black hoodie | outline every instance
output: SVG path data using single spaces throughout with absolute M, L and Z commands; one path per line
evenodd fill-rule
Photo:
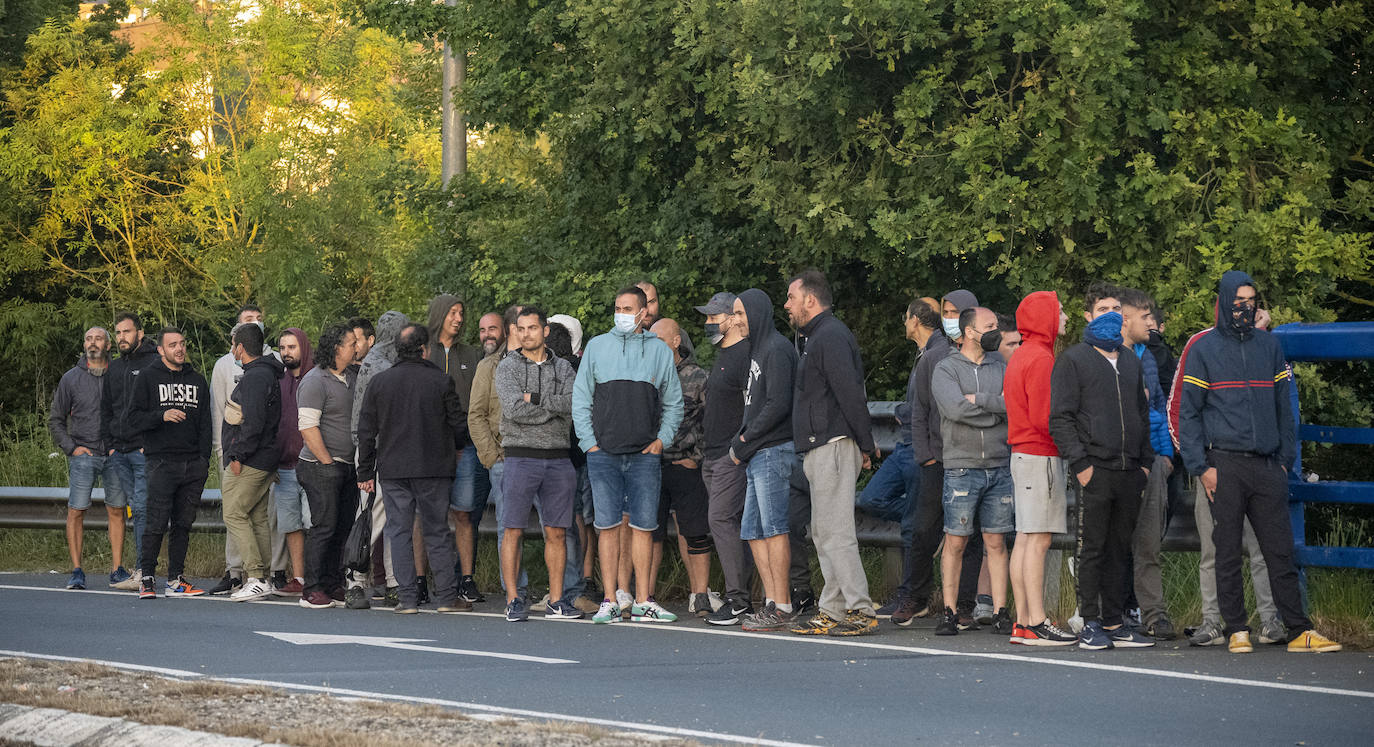
M 1191 341 L 1184 355 L 1177 435 L 1185 466 L 1191 474 L 1200 475 L 1211 465 L 1207 450 L 1215 449 L 1273 457 L 1281 467 L 1290 468 L 1296 456 L 1296 429 L 1290 401 L 1291 374 L 1277 338 L 1267 331 L 1237 324 L 1231 312 L 1238 288 L 1247 285 L 1254 287 L 1254 281 L 1244 272 L 1230 271 L 1223 275 L 1219 287 L 1215 329 Z
M 1058 452 L 1075 475 L 1091 466 L 1124 471 L 1152 467 L 1154 454 L 1150 442 L 1149 414 L 1141 361 L 1128 346 L 1118 345 L 1115 365 L 1088 342 L 1079 342 L 1056 358 L 1051 376 L 1051 404 L 1048 427 Z
M 208 464 L 211 451 L 213 418 L 210 391 L 205 378 L 188 364 L 172 372 L 160 358 L 138 375 L 138 385 L 134 393 L 130 419 L 134 428 L 141 432 L 146 456 L 179 459 L 200 459 Z M 181 409 L 188 417 L 177 423 L 164 421 L 164 410 Z
M 751 357 L 745 390 L 743 419 L 740 431 L 732 443 L 731 454 L 742 463 L 748 462 L 757 451 L 792 441 L 792 398 L 797 359 L 794 348 L 776 329 L 773 322 L 773 307 L 766 293 L 757 289 L 749 289 L 737 296 L 747 314 Z
M 796 451 L 802 453 L 823 446 L 838 437 L 854 438 L 862 453 L 872 454 L 875 450 L 864 382 L 864 368 L 857 342 L 851 331 L 827 309 L 818 314 L 799 329 L 801 352 L 794 399 L 793 432 Z
M 281 417 L 282 399 L 279 381 L 285 373 L 284 365 L 272 355 L 264 355 L 246 364 L 239 381 L 228 400 L 238 404 L 243 419 L 239 425 L 230 425 L 227 421 L 222 424 L 221 439 L 224 467 L 233 461 L 264 471 L 276 472 L 280 455 L 277 437 Z
M 132 406 L 139 374 L 160 358 L 152 337 L 144 336 L 136 348 L 112 361 L 104 378 L 104 389 L 101 408 L 101 439 L 107 449 L 114 449 L 122 453 L 136 451 L 143 447 L 143 433 L 135 427 L 132 418 Z

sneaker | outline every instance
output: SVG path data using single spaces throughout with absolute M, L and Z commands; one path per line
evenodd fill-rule
M 1077 636 L 1056 626 L 1049 618 L 1040 624 L 1023 628 L 1023 637 L 1022 644 L 1030 646 L 1053 647 L 1071 646 L 1078 640 Z
M 273 589 L 276 589 L 287 585 L 289 582 L 284 570 L 280 570 L 273 572 L 269 583 Z
M 459 586 L 459 597 L 470 603 L 475 604 L 486 602 L 485 598 L 478 589 L 473 576 L 463 576 Z
M 664 608 L 655 601 L 653 597 L 649 597 L 643 604 L 634 604 L 631 608 L 631 622 L 662 622 L 669 623 L 677 621 L 677 616 Z
M 1177 635 L 1175 629 L 1171 621 L 1167 617 L 1163 617 L 1156 620 L 1146 628 L 1146 634 L 1158 640 L 1164 641 L 1176 639 Z
M 399 605 L 399 586 L 388 586 L 385 590 L 380 606 L 394 608 Z
M 403 614 L 407 615 L 412 614 L 418 614 L 419 612 L 418 606 L 413 604 L 398 603 L 393 610 L 393 614 Z
M 417 576 L 417 604 L 426 604 L 430 602 L 430 595 L 428 585 L 428 580 L 426 576 Z
M 972 631 L 979 630 L 980 626 L 972 611 L 965 611 L 961 610 L 956 615 L 956 624 L 959 631 Z
M 976 602 L 972 612 L 972 617 L 974 621 L 980 625 L 989 625 L 993 624 L 995 617 L 995 609 L 993 605 L 993 600 L 990 595 L 980 594 L 976 596 Z
M 704 593 L 697 593 L 692 595 L 689 604 L 689 613 L 693 614 L 699 617 L 706 617 L 720 608 L 724 603 L 717 592 L 709 591 Z
M 959 633 L 958 618 L 955 612 L 951 609 L 946 607 L 939 620 L 935 629 L 935 635 L 940 636 L 953 636 Z
M 141 569 L 136 569 L 133 574 L 121 582 L 112 584 L 112 587 L 121 590 L 129 590 L 136 591 L 140 590 L 142 575 Z
M 598 611 L 599 607 L 599 603 L 585 596 L 578 596 L 572 603 L 573 607 L 584 614 L 592 614 Z
M 272 595 L 273 590 L 270 585 L 258 579 L 251 578 L 238 589 L 228 596 L 231 601 L 240 602 L 256 601 Z
M 371 608 L 370 601 L 368 595 L 362 587 L 354 587 L 346 588 L 344 604 L 345 608 L 358 610 Z
M 615 593 L 615 598 L 617 605 L 621 610 L 624 617 L 629 617 L 631 613 L 631 609 L 634 604 L 634 598 L 630 593 L 622 589 L 617 589 Z
M 128 572 L 123 566 L 119 566 L 109 576 L 109 586 L 112 588 L 124 588 L 120 585 L 134 578 L 133 575 Z
M 748 632 L 775 632 L 787 629 L 792 616 L 779 610 L 774 602 L 769 601 L 764 609 L 755 614 L 745 616 L 741 623 L 741 630 Z
M 139 599 L 141 600 L 157 598 L 155 578 L 151 576 L 147 576 L 142 578 L 139 591 Z
M 990 632 L 996 635 L 1010 635 L 1013 630 L 1014 624 L 1006 607 L 1002 607 L 996 613 L 991 624 Z
M 209 590 L 209 595 L 224 595 L 229 594 L 238 588 L 242 585 L 242 579 L 231 576 L 227 570 L 224 575 L 216 585 Z
M 443 603 L 436 607 L 435 612 L 442 614 L 450 614 L 472 610 L 472 603 L 465 600 L 460 597 L 456 597 L 451 601 Z
M 919 605 L 916 601 L 908 599 L 903 599 L 896 610 L 892 613 L 890 618 L 893 623 L 902 627 L 907 627 L 911 625 L 915 618 L 928 616 L 930 607 Z
M 561 600 L 548 603 L 545 607 L 544 615 L 546 618 L 559 619 L 578 619 L 582 618 L 584 613 L 572 604 Z
M 532 607 L 536 609 L 543 609 L 552 601 L 549 593 L 545 593 Z
M 299 601 L 299 605 L 304 608 L 313 609 L 325 609 L 334 607 L 336 603 L 329 595 L 319 590 L 305 592 Z
M 799 635 L 826 635 L 840 623 L 822 611 L 809 619 L 802 621 L 796 622 L 788 629 L 791 633 Z
M 608 599 L 604 599 L 600 604 L 597 612 L 592 619 L 593 623 L 602 624 L 609 624 L 621 621 L 621 609 L 616 603 Z
M 171 597 L 189 597 L 205 595 L 207 591 L 194 587 L 183 575 L 174 580 L 169 580 L 166 589 L 166 596 Z
M 1112 630 L 1103 630 L 1110 638 L 1113 648 L 1135 648 L 1152 647 L 1156 645 L 1154 640 L 1142 634 L 1129 624 L 1124 623 L 1119 627 Z
M 505 619 L 509 622 L 522 622 L 528 620 L 529 614 L 522 599 L 518 597 L 508 602 L 505 611 Z
M 1288 643 L 1287 651 L 1297 653 L 1320 653 L 1341 651 L 1343 647 L 1340 643 L 1331 640 L 1312 630 L 1306 630 Z
M 1194 646 L 1213 646 L 1220 645 L 1225 642 L 1222 629 L 1218 622 L 1210 620 L 1204 620 L 1189 636 L 1189 645 Z
M 1124 624 L 1131 627 L 1138 628 L 1142 627 L 1142 612 L 1139 606 L 1126 611 L 1124 617 Z
M 898 599 L 893 599 L 876 609 L 876 617 L 887 619 L 890 618 L 895 611 L 899 608 L 902 600 Z
M 1018 623 L 1013 623 L 1013 628 L 1009 640 L 1009 644 L 1027 645 L 1026 637 L 1029 633 L 1028 629 Z
M 1248 631 L 1239 631 L 1229 636 L 1228 647 L 1229 653 L 1250 653 L 1254 651 Z
M 1078 648 L 1089 650 L 1105 650 L 1113 647 L 1113 641 L 1104 630 L 1100 622 L 1096 621 L 1086 622 L 1078 640 Z
M 69 590 L 86 590 L 86 578 L 82 568 L 78 567 L 73 569 L 73 571 L 65 588 Z
M 1262 622 L 1260 631 L 1257 637 L 1258 641 L 1263 644 L 1279 644 L 1287 642 L 1287 634 L 1285 626 L 1277 619 L 1272 618 Z
M 744 615 L 753 615 L 755 611 L 750 604 L 742 604 L 735 600 L 729 600 L 705 619 L 708 624 L 719 626 L 727 626 L 740 624 Z
M 816 611 L 818 602 L 813 590 L 808 587 L 797 587 L 790 590 L 790 595 L 794 611 L 793 615 L 799 617 Z
M 859 610 L 846 610 L 846 617 L 826 632 L 828 636 L 845 637 L 851 637 L 871 634 L 878 630 L 878 621 L 875 615 Z
M 284 585 L 276 586 L 273 591 L 273 595 L 284 597 L 299 597 L 303 592 L 303 585 L 300 580 L 291 577 Z

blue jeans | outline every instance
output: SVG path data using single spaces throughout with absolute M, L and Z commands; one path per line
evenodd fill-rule
M 790 505 L 791 477 L 796 460 L 795 450 L 791 441 L 757 451 L 746 465 L 746 492 L 743 513 L 741 519 L 741 539 L 748 541 L 764 539 L 788 533 L 788 516 Z
M 856 507 L 881 520 L 900 522 L 903 548 L 910 548 L 914 537 L 917 499 L 920 493 L 921 475 L 910 443 L 897 444 L 892 452 L 883 458 L 877 470 L 857 498 Z
M 113 464 L 107 457 L 96 454 L 68 456 L 69 497 L 68 508 L 85 511 L 90 507 L 92 494 L 96 479 L 100 479 L 105 491 L 104 504 L 110 508 L 123 508 L 127 503 L 127 496 Z
M 488 496 L 484 496 L 484 503 L 490 502 L 499 518 L 503 497 L 503 492 L 502 488 L 505 464 L 503 460 L 499 460 L 488 470 L 489 486 Z M 525 563 L 521 561 L 519 575 L 517 581 L 517 597 L 528 602 L 528 577 Z M 498 522 L 497 536 L 498 550 L 498 558 L 504 538 Z M 473 527 L 476 532 L 481 513 L 480 509 L 473 514 Z M 498 576 L 501 580 L 503 592 L 505 591 L 505 580 L 498 567 Z M 475 447 L 469 447 L 469 449 L 475 453 Z
M 487 469 L 483 467 L 478 457 L 476 448 L 470 445 L 464 449 L 458 461 L 449 499 L 449 509 L 470 513 L 473 526 L 479 524 L 490 495 L 500 488 L 492 484 L 497 481 L 492 479 Z
M 112 466 L 116 477 L 121 486 L 132 516 L 134 549 L 141 553 L 143 536 L 145 532 L 148 494 L 146 474 L 146 457 L 141 451 L 135 450 L 128 452 L 116 451 L 105 459 L 107 467 Z
M 584 549 L 581 535 L 576 520 L 584 511 L 584 502 L 590 504 L 590 486 L 587 475 L 587 468 L 585 464 L 577 469 L 576 489 L 574 495 L 573 515 L 574 521 L 565 535 L 566 562 L 564 574 L 562 600 L 571 605 L 585 590 L 585 585 L 583 563 Z
M 661 456 L 657 454 L 634 453 L 630 454 L 610 454 L 602 450 L 587 453 L 587 463 L 595 510 L 595 525 L 597 529 L 610 529 L 620 524 L 625 514 L 629 514 L 631 527 L 643 531 L 654 531 L 658 525 L 658 510 L 661 488 Z
M 1003 534 L 1015 531 L 1014 489 L 1009 466 L 990 469 L 945 468 L 943 501 L 945 534 L 959 536 L 971 536 L 977 532 L 980 525 L 983 534 Z
M 278 481 L 273 488 L 276 513 L 277 531 L 283 534 L 309 529 L 309 508 L 304 489 L 300 485 L 295 469 L 277 469 Z

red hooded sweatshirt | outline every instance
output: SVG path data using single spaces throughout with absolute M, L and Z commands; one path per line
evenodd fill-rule
M 1004 396 L 1008 420 L 1008 440 L 1013 452 L 1041 456 L 1059 456 L 1058 451 L 1049 433 L 1049 418 L 1051 397 L 1051 376 L 1054 365 L 1053 348 L 1059 326 L 1060 304 L 1054 291 L 1039 291 L 1029 294 L 1019 305 L 1016 312 L 1017 327 L 1022 336 L 1022 344 L 1014 353 L 1006 371 L 1004 382 Z

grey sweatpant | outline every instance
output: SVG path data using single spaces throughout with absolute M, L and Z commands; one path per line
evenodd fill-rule
M 1172 461 L 1168 458 L 1156 454 L 1145 489 L 1132 541 L 1133 571 L 1133 582 L 1136 599 L 1140 608 L 1142 621 L 1148 625 L 1168 617 L 1163 593 L 1160 551 L 1167 505 L 1168 481 L 1166 466 Z
M 1199 577 L 1203 620 L 1221 623 L 1215 568 L 1215 547 L 1213 543 L 1213 519 L 1208 500 L 1199 479 L 1196 483 L 1195 518 L 1200 539 L 1200 560 Z M 1244 524 L 1243 547 L 1249 558 L 1252 584 L 1256 600 L 1256 605 L 1261 621 L 1266 621 L 1279 618 L 1272 594 L 1267 567 L 1250 523 L 1247 518 Z
M 745 605 L 751 604 L 750 577 L 753 568 L 752 556 L 741 537 L 741 521 L 747 489 L 745 469 L 744 465 L 735 465 L 728 456 L 705 459 L 701 467 L 708 494 L 708 521 L 713 541 L 723 572 L 725 591 L 725 597 Z
M 803 468 L 811 487 L 811 536 L 816 549 L 824 584 L 819 599 L 820 610 L 836 620 L 842 620 L 848 610 L 859 610 L 871 616 L 875 613 L 869 594 L 867 578 L 859 554 L 854 516 L 857 478 L 862 465 L 862 456 L 855 441 L 848 437 L 805 452 Z

